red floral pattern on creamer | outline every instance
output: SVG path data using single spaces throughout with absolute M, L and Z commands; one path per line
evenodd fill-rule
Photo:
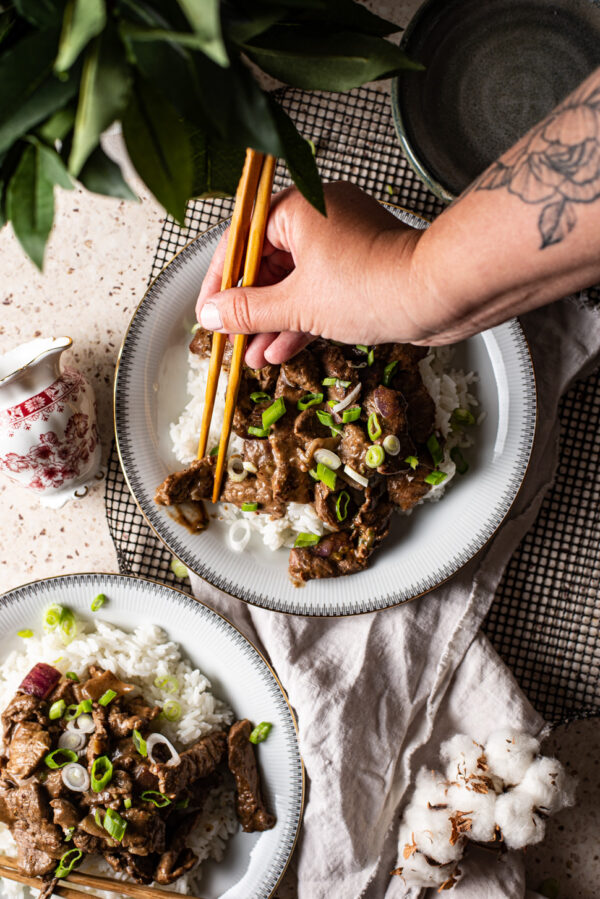
M 73 369 L 65 368 L 60 378 L 44 390 L 19 404 L 4 410 L 0 411 L 0 429 L 5 430 L 8 437 L 14 436 L 15 431 L 21 429 L 30 430 L 32 423 L 40 420 L 47 421 L 53 412 L 63 412 L 67 401 L 72 402 L 77 402 L 81 390 L 85 388 L 85 382 L 83 376 Z
M 88 462 L 98 443 L 98 434 L 96 424 L 89 425 L 89 416 L 83 413 L 75 413 L 69 420 L 62 441 L 53 430 L 40 435 L 37 444 L 29 448 L 28 452 L 22 455 L 13 452 L 0 457 L 0 469 L 10 474 L 20 474 L 31 471 L 32 479 L 25 486 L 38 491 L 43 491 L 49 488 L 59 489 L 64 483 L 77 478 Z M 84 380 L 79 376 L 81 386 Z

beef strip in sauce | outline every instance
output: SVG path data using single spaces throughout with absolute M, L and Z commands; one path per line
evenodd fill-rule
M 9 827 L 18 848 L 18 866 L 24 875 L 45 877 L 45 889 L 52 891 L 53 876 L 63 855 L 76 848 L 86 855 L 100 854 L 117 871 L 140 883 L 172 883 L 196 865 L 199 859 L 188 845 L 189 835 L 198 822 L 205 799 L 226 777 L 234 777 L 240 791 L 240 820 L 245 829 L 263 829 L 274 826 L 275 820 L 262 805 L 257 769 L 252 772 L 253 747 L 249 742 L 246 754 L 238 743 L 238 726 L 206 735 L 187 749 L 181 748 L 177 764 L 166 764 L 170 753 L 167 747 L 164 763 L 158 745 L 152 762 L 143 744 L 156 730 L 160 709 L 144 700 L 133 685 L 122 682 L 110 671 L 91 665 L 89 677 L 76 685 L 62 679 L 46 700 L 19 691 L 1 715 L 4 755 L 0 755 L 0 821 Z M 91 703 L 90 715 L 96 729 L 85 736 L 88 745 L 81 747 L 77 763 L 90 773 L 98 757 L 113 765 L 106 783 L 85 789 L 75 790 L 61 768 L 48 767 L 62 735 L 68 730 L 64 716 L 50 720 L 50 706 L 65 697 Z M 104 823 L 112 812 L 124 827 L 120 834 L 111 833 Z M 226 771 L 228 739 L 235 742 L 234 766 L 230 775 Z M 248 811 L 253 801 L 250 794 L 256 796 L 255 827 L 249 827 Z
M 281 366 L 270 365 L 258 371 L 244 368 L 234 425 L 237 434 L 245 439 L 243 458 L 256 468 L 240 482 L 224 478 L 220 499 L 241 507 L 243 503 L 257 503 L 257 513 L 282 518 L 289 502 L 312 503 L 327 532 L 316 545 L 291 549 L 289 566 L 290 578 L 298 586 L 313 578 L 336 577 L 365 569 L 373 552 L 387 534 L 393 507 L 408 511 L 432 489 L 426 479 L 434 467 L 426 442 L 435 432 L 435 405 L 423 382 L 418 365 L 427 353 L 426 348 L 400 344 L 385 344 L 371 348 L 349 347 L 318 340 Z M 157 490 L 155 502 L 164 505 L 211 499 L 214 475 L 214 458 L 206 457 L 167 477 Z M 340 458 L 333 488 L 313 478 L 317 464 L 314 457 L 319 448 L 332 451 Z M 262 428 L 262 413 L 279 397 L 285 402 L 285 414 L 271 425 L 265 438 L 250 436 L 248 427 Z M 203 357 L 209 356 L 213 336 L 199 328 L 189 349 Z M 385 455 L 375 470 L 367 464 L 367 453 L 374 444 Z M 332 406 L 353 395 L 345 409 L 334 412 Z M 312 394 L 322 396 L 322 400 L 302 409 Z M 392 438 L 392 452 L 385 447 L 386 438 Z M 416 457 L 416 470 L 410 467 Z M 366 477 L 368 486 L 359 481 Z

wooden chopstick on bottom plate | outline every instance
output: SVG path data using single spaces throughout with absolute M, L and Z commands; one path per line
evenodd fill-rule
M 263 162 L 248 239 L 242 286 L 251 286 L 255 284 L 258 276 L 261 260 L 267 220 L 269 212 L 276 159 L 268 154 Z M 240 386 L 244 356 L 247 342 L 247 335 L 236 335 L 235 339 L 227 389 L 224 415 L 214 479 L 212 500 L 215 504 L 219 498 L 235 407 Z
M 229 232 L 221 284 L 221 290 L 228 289 L 238 282 L 259 181 L 264 155 L 252 149 L 247 149 L 244 166 L 236 194 L 235 204 Z M 213 336 L 212 345 L 198 448 L 197 458 L 201 459 L 205 455 L 227 335 L 215 332 Z
M 173 892 L 153 887 L 117 880 L 99 875 L 87 874 L 73 870 L 68 876 L 68 883 L 80 886 L 90 887 L 102 891 L 108 891 L 125 895 L 134 899 L 173 899 Z M 15 859 L 5 856 L 0 856 L 0 876 L 40 890 L 46 885 L 42 878 L 32 877 L 21 874 Z M 53 892 L 65 899 L 99 899 L 81 890 L 72 889 L 61 880 Z

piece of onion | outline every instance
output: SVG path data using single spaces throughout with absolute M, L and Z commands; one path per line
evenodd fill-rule
M 81 765 L 77 763 L 71 763 L 62 768 L 61 775 L 64 784 L 69 789 L 76 792 L 84 792 L 88 790 L 90 785 L 90 777 L 88 771 Z
M 336 453 L 328 449 L 320 448 L 315 451 L 313 459 L 318 463 L 322 463 L 332 470 L 337 470 L 341 464 L 341 459 Z
M 358 383 L 348 395 L 342 400 L 338 403 L 332 407 L 332 412 L 337 413 L 341 411 L 353 403 L 358 396 L 361 390 L 361 383 Z
M 71 731 L 80 732 L 84 734 L 89 734 L 95 731 L 96 727 L 92 716 L 88 714 L 81 714 L 75 719 L 67 723 L 67 730 Z
M 58 747 L 72 750 L 76 752 L 83 748 L 86 742 L 86 735 L 82 732 L 77 732 L 73 730 L 67 730 L 61 734 L 58 743 Z
M 20 692 L 35 696 L 40 699 L 44 699 L 48 697 L 59 681 L 61 677 L 60 672 L 53 667 L 44 663 L 38 663 L 31 669 L 22 682 L 18 689 Z
M 249 461 L 244 461 L 243 464 L 243 468 L 248 472 L 256 474 L 258 470 L 257 466 L 253 463 Z
M 234 454 L 228 459 L 227 468 L 228 474 L 230 479 L 235 482 L 241 482 L 247 477 L 248 473 L 244 466 L 241 456 L 238 454 Z
M 229 539 L 231 547 L 235 552 L 242 552 L 246 547 L 250 539 L 251 533 L 249 522 L 245 519 L 238 519 L 233 522 L 229 530 Z
M 383 439 L 383 447 L 386 452 L 387 453 L 392 456 L 396 456 L 400 452 L 401 446 L 400 441 L 396 435 L 390 434 Z
M 153 733 L 147 738 L 146 743 L 148 757 L 153 764 L 165 764 L 166 766 L 173 767 L 179 765 L 180 761 L 180 757 L 177 751 L 171 742 L 163 735 L 159 733 Z M 160 745 L 165 745 L 171 753 L 171 757 L 166 762 L 162 762 L 153 755 L 153 749 Z
M 363 487 L 368 487 L 369 483 L 368 479 L 347 465 L 344 465 L 344 472 L 347 476 L 351 478 Z

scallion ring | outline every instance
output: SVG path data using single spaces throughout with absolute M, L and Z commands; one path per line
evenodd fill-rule
M 181 704 L 175 700 L 169 700 L 163 704 L 162 714 L 165 719 L 172 722 L 178 721 L 181 717 Z
M 258 391 L 250 394 L 251 401 L 255 403 L 259 403 L 272 400 L 271 396 L 267 393 L 262 391 Z
M 138 753 L 144 757 L 148 757 L 147 743 L 138 730 L 133 731 L 132 739 L 134 746 Z
M 63 608 L 58 625 L 64 643 L 68 643 L 73 640 L 77 633 L 77 625 L 75 617 L 71 609 Z
M 253 512 L 257 511 L 258 507 L 258 502 L 243 502 L 240 509 L 244 512 Z
M 246 479 L 248 475 L 247 471 L 244 467 L 242 457 L 238 454 L 234 454 L 229 457 L 227 464 L 227 470 L 230 480 L 236 483 L 240 483 Z
M 163 808 L 171 804 L 171 799 L 164 794 L 153 790 L 148 790 L 141 793 L 141 799 L 144 801 L 151 802 L 158 808 Z
M 319 462 L 317 465 L 317 476 L 320 481 L 326 485 L 329 489 L 333 491 L 335 490 L 337 477 L 335 471 L 331 470 L 327 465 Z
M 214 445 L 209 452 L 209 457 L 213 457 L 218 455 L 219 447 L 218 445 Z
M 106 811 L 103 823 L 104 828 L 115 841 L 120 842 L 122 841 L 127 827 L 127 823 L 113 808 L 108 808 Z
M 314 546 L 319 543 L 321 539 L 319 535 L 303 532 L 302 532 L 297 535 L 294 545 L 295 548 L 301 548 Z
M 107 598 L 105 594 L 99 593 L 94 599 L 91 604 L 91 611 L 95 612 L 99 610 L 106 602 Z
M 100 809 L 96 808 L 94 812 L 94 819 L 97 826 L 101 828 L 103 827 L 103 824 Z
M 98 700 L 100 706 L 106 707 L 117 697 L 117 692 L 109 688 Z
M 49 720 L 56 720 L 61 718 L 66 708 L 66 704 L 64 700 L 61 699 L 53 703 L 50 707 L 48 714 Z
M 74 825 L 65 829 L 64 833 L 64 838 L 65 842 L 67 842 L 71 840 L 73 836 L 75 829 Z
M 437 486 L 447 479 L 447 474 L 443 472 L 438 470 L 434 470 L 427 475 L 424 479 L 425 482 L 433 486 Z
M 95 724 L 92 715 L 86 713 L 80 715 L 75 719 L 68 721 L 67 726 L 67 730 L 76 732 L 80 732 L 84 734 L 89 734 L 95 732 Z
M 322 463 L 333 470 L 337 470 L 341 465 L 341 458 L 334 452 L 324 448 L 319 448 L 314 453 L 313 459 L 318 463 Z
M 464 425 L 471 426 L 475 424 L 475 418 L 469 409 L 458 407 L 451 413 L 451 425 L 460 427 Z
M 19 631 L 18 630 L 17 635 L 25 640 L 34 636 L 34 634 L 33 630 L 29 629 L 23 629 Z
M 396 360 L 391 362 L 384 367 L 383 380 L 383 385 L 389 387 L 392 379 L 394 377 L 395 371 L 398 365 L 398 361 Z
M 384 439 L 382 444 L 384 449 L 386 453 L 392 456 L 395 456 L 399 454 L 401 448 L 401 444 L 399 438 L 393 434 L 388 434 Z
M 78 763 L 69 763 L 61 770 L 61 778 L 65 786 L 70 790 L 74 792 L 85 792 L 89 789 L 90 783 L 90 777 L 85 767 Z
M 435 434 L 432 434 L 427 441 L 426 445 L 431 455 L 433 462 L 436 467 L 443 461 L 443 452 L 439 442 Z
M 131 808 L 132 806 L 132 799 L 128 797 L 124 799 L 124 808 L 127 810 Z
M 346 464 L 344 467 L 344 473 L 349 477 L 355 481 L 361 486 L 365 488 L 369 486 L 369 480 L 364 476 Z
M 378 468 L 383 462 L 385 458 L 385 453 L 383 447 L 374 443 L 368 449 L 365 458 L 365 462 L 368 467 L 372 469 Z
M 248 434 L 255 437 L 262 438 L 268 437 L 269 431 L 268 427 L 263 429 L 249 425 L 248 430 Z
M 347 516 L 348 508 L 350 497 L 347 491 L 343 490 L 338 496 L 336 502 L 336 518 L 341 522 L 345 520 Z
M 243 552 L 251 539 L 251 531 L 249 521 L 243 518 L 235 520 L 231 523 L 228 534 L 229 542 L 232 550 L 236 552 Z
M 316 414 L 318 419 L 320 423 L 327 427 L 334 427 L 334 422 L 333 416 L 331 413 L 321 410 L 316 410 Z
M 101 792 L 112 780 L 113 772 L 113 765 L 108 756 L 103 755 L 96 758 L 93 763 L 91 769 L 91 780 L 92 790 L 97 793 Z
M 68 749 L 59 748 L 49 753 L 44 757 L 44 761 L 47 766 L 52 769 L 57 769 L 62 768 L 71 762 L 77 762 L 77 753 Z
M 375 352 L 373 348 L 369 350 L 367 358 L 367 364 L 368 366 L 372 366 L 374 362 L 375 358 Z
M 54 876 L 59 879 L 63 879 L 67 877 L 77 862 L 80 861 L 83 856 L 83 851 L 74 848 L 65 853 L 60 859 L 59 863 L 54 872 Z
M 255 727 L 248 738 L 251 743 L 257 744 L 266 740 L 273 726 L 271 722 L 262 722 Z
M 63 612 L 63 607 L 56 604 L 51 606 L 45 611 L 43 622 L 43 628 L 45 632 L 50 632 L 56 629 L 60 621 L 61 616 Z
M 164 764 L 169 767 L 175 767 L 180 763 L 181 759 L 179 754 L 173 745 L 164 735 L 155 732 L 150 735 L 147 740 L 147 747 L 148 757 L 153 764 Z M 160 746 L 165 748 L 170 752 L 170 757 L 166 761 L 155 754 L 155 749 Z
M 60 736 L 58 742 L 59 749 L 60 748 L 71 750 L 77 753 L 86 745 L 86 737 L 84 733 L 78 732 L 71 730 L 65 730 Z
M 78 676 L 75 672 L 71 671 L 67 671 L 65 675 L 66 678 L 74 682 L 75 683 L 79 683 L 79 678 Z
M 368 346 L 364 345 L 355 345 L 355 348 L 360 352 L 364 354 L 368 354 L 369 350 Z
M 376 412 L 372 412 L 368 418 L 367 425 L 367 429 L 370 440 L 374 441 L 382 435 L 382 431 L 378 416 Z
M 189 576 L 187 567 L 180 560 L 173 556 L 170 563 L 170 568 L 173 573 L 177 579 L 183 580 Z
M 352 405 L 358 397 L 362 387 L 360 381 L 348 394 L 345 398 L 338 403 L 334 403 L 331 405 L 332 401 L 329 402 L 334 413 L 339 413 L 343 410 Z
M 259 471 L 258 470 L 257 466 L 253 463 L 249 461 L 244 461 L 243 464 L 244 469 L 249 472 L 255 474 Z
M 361 406 L 356 406 L 349 409 L 343 411 L 342 416 L 342 421 L 344 424 L 353 422 L 359 419 L 361 414 Z
M 273 402 L 274 403 L 262 412 L 262 421 L 263 429 L 268 430 L 272 424 L 279 420 L 282 416 L 286 414 L 286 406 L 283 397 L 279 397 Z
M 404 462 L 409 465 L 412 470 L 414 470 L 418 467 L 419 461 L 417 457 L 412 454 L 404 459 Z
M 178 679 L 172 675 L 167 675 L 163 676 L 158 676 L 154 682 L 154 686 L 166 693 L 173 695 L 177 693 L 180 685 Z
M 298 400 L 297 405 L 298 410 L 303 411 L 311 406 L 316 405 L 322 403 L 324 397 L 322 393 L 310 393 L 305 395 Z

